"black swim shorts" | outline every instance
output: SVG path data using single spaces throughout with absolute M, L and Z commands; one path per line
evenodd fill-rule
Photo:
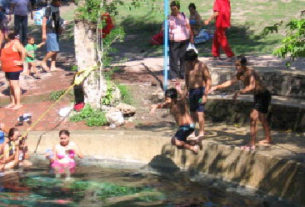
M 194 124 L 190 124 L 188 125 L 184 125 L 180 126 L 178 130 L 175 135 L 175 138 L 179 140 L 179 141 L 183 141 L 186 142 L 187 137 L 192 133 L 193 133 L 195 129 L 195 125 Z
M 20 74 L 22 72 L 5 72 L 5 76 L 7 80 L 19 80 Z
M 201 87 L 201 88 L 190 89 L 189 92 L 189 97 L 190 111 L 193 112 L 204 112 L 204 104 L 202 102 L 202 98 L 204 94 L 205 90 L 205 87 Z
M 269 91 L 267 90 L 265 90 L 265 91 L 254 94 L 254 109 L 262 113 L 267 113 L 268 111 L 269 106 L 271 102 L 271 95 Z

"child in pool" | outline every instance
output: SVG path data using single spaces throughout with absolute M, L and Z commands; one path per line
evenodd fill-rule
M 84 157 L 83 156 L 79 149 L 79 147 L 72 141 L 70 141 L 70 132 L 67 130 L 63 130 L 59 131 L 60 143 L 54 146 L 53 151 L 53 155 L 55 156 L 49 156 L 49 158 L 51 162 L 51 167 L 55 170 L 56 176 L 56 177 L 60 177 L 61 174 L 65 174 L 67 179 L 68 177 L 69 179 L 71 172 L 72 174 L 75 170 L 76 164 L 74 158 L 76 155 L 80 158 Z
M 29 158 L 28 147 L 26 143 L 26 138 L 28 137 L 23 137 L 19 138 L 19 166 L 28 167 L 32 165 L 32 163 L 28 160 Z

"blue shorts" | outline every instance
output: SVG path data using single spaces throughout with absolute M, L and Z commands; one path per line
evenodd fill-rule
M 21 71 L 17 72 L 5 72 L 5 76 L 7 80 L 19 80 L 20 75 Z
M 195 125 L 194 124 L 190 124 L 188 125 L 184 125 L 180 126 L 178 130 L 175 135 L 175 138 L 180 141 L 186 142 L 187 137 L 192 133 L 193 133 L 195 129 Z
M 189 92 L 189 97 L 190 111 L 193 112 L 204 112 L 204 104 L 202 102 L 202 98 L 204 94 L 205 90 L 205 87 L 201 87 L 201 88 L 190 89 Z
M 56 33 L 47 33 L 47 38 L 46 42 L 47 52 L 58 52 L 60 51 L 59 46 L 59 41 L 58 37 Z

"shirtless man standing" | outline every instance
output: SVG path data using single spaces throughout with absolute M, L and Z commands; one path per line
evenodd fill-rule
M 199 147 L 198 145 L 193 145 L 195 146 L 190 145 L 186 140 L 188 136 L 194 132 L 195 127 L 193 123 L 192 119 L 189 113 L 188 107 L 186 103 L 185 97 L 178 98 L 178 94 L 176 89 L 168 89 L 165 93 L 165 101 L 162 103 L 154 105 L 151 106 L 151 114 L 154 113 L 157 108 L 168 108 L 170 109 L 170 113 L 173 115 L 175 120 L 179 127 L 179 128 L 174 137 L 172 137 L 171 142 L 172 144 L 192 151 L 196 154 L 198 153 Z
M 250 114 L 250 131 L 251 139 L 249 145 L 241 148 L 248 150 L 255 150 L 256 134 L 256 124 L 258 119 L 260 120 L 264 129 L 265 135 L 265 139 L 259 142 L 259 144 L 271 144 L 272 140 L 270 134 L 270 128 L 266 116 L 271 100 L 271 95 L 269 91 L 263 85 L 258 74 L 252 69 L 247 66 L 247 59 L 243 56 L 239 56 L 235 64 L 237 72 L 234 78 L 219 85 L 213 86 L 209 92 L 220 89 L 226 88 L 238 82 L 238 81 L 242 81 L 245 87 L 242 89 L 236 92 L 234 96 L 234 101 L 238 95 L 250 92 L 254 93 L 254 106 L 252 111 Z
M 204 127 L 205 121 L 204 106 L 207 101 L 207 94 L 210 89 L 211 85 L 211 77 L 207 66 L 202 62 L 198 60 L 198 56 L 196 52 L 192 49 L 186 52 L 185 57 L 185 79 L 186 89 L 185 93 L 189 95 L 189 99 L 190 109 L 191 115 L 194 121 L 198 121 L 199 125 L 198 141 L 202 140 L 204 136 Z

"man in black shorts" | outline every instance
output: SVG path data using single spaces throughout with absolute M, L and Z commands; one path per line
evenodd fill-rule
M 240 81 L 244 83 L 245 88 L 238 91 L 234 94 L 234 99 L 236 99 L 238 95 L 250 92 L 254 93 L 254 104 L 253 109 L 250 115 L 250 129 L 251 139 L 249 145 L 241 147 L 242 149 L 249 150 L 255 150 L 256 134 L 256 126 L 257 120 L 261 121 L 264 129 L 265 135 L 265 139 L 258 143 L 264 145 L 271 144 L 272 140 L 270 134 L 270 128 L 266 117 L 271 100 L 271 94 L 262 83 L 258 74 L 252 69 L 247 66 L 247 59 L 243 56 L 239 56 L 235 64 L 237 72 L 234 78 L 219 85 L 212 87 L 209 92 L 220 89 L 226 88 Z

